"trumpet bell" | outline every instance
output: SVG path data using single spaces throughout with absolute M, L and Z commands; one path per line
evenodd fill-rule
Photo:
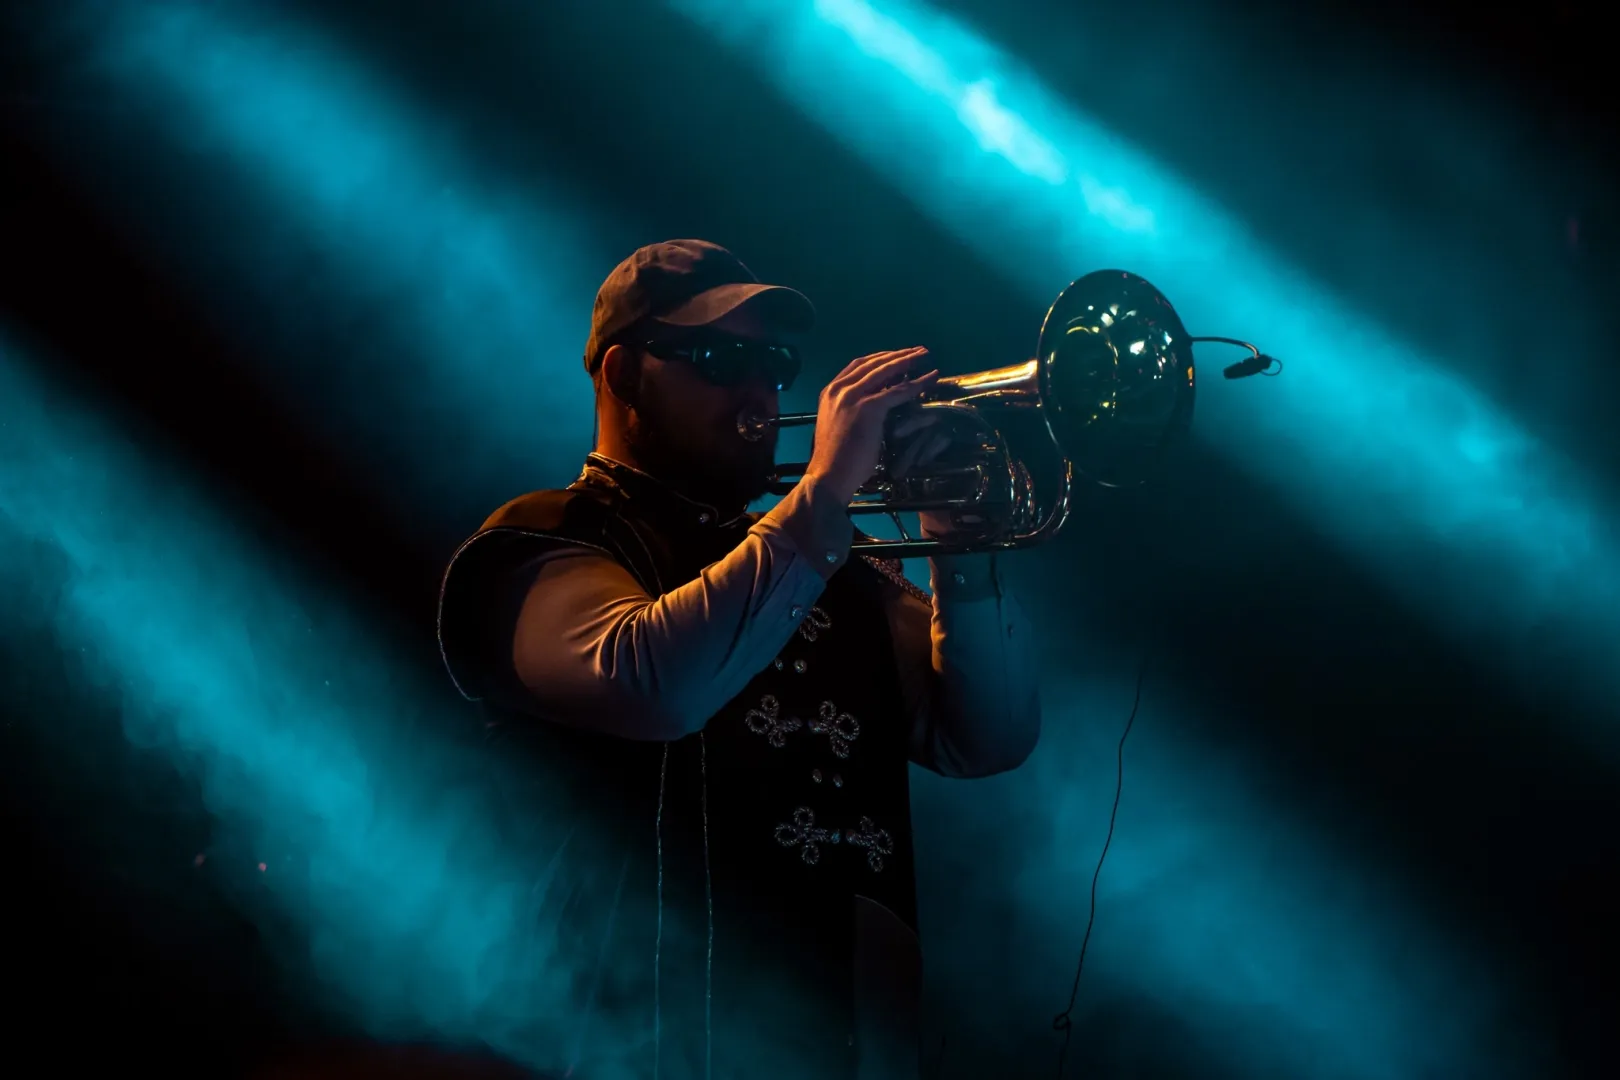
M 1158 289 L 1141 277 L 1124 271 L 1103 269 L 1074 280 L 1053 303 L 1042 326 L 1037 353 L 1042 409 L 1052 434 L 1081 477 L 1106 487 L 1135 487 L 1154 477 L 1168 449 L 1183 437 L 1191 425 L 1195 395 L 1195 370 L 1191 340 L 1174 308 Z
M 1056 536 L 1068 518 L 1075 476 L 1104 487 L 1133 487 L 1153 479 L 1170 450 L 1189 430 L 1194 409 L 1195 371 L 1192 348 L 1195 339 L 1247 344 L 1226 338 L 1192 339 L 1166 297 L 1147 280 L 1125 271 L 1105 269 L 1074 280 L 1054 301 L 1043 323 L 1035 357 L 1013 365 L 939 379 L 914 405 L 937 413 L 949 446 L 935 462 L 920 470 L 891 469 L 888 459 L 850 505 L 850 513 L 889 513 L 902 534 L 902 540 L 858 539 L 855 546 L 896 558 L 944 552 L 989 551 L 1031 546 Z M 908 537 L 898 512 L 949 510 L 954 528 L 949 540 Z M 743 439 L 759 439 L 767 429 L 815 424 L 815 413 L 767 417 L 739 416 L 736 429 Z M 772 490 L 784 495 L 809 466 L 801 463 L 778 467 Z

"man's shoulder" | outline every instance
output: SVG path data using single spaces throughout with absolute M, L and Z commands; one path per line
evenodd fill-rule
M 567 532 L 582 527 L 592 530 L 605 526 L 612 511 L 611 500 L 602 493 L 591 488 L 576 488 L 534 491 L 510 500 L 487 518 L 478 532 L 484 532 L 496 529 L 513 529 L 544 533 Z
M 605 515 L 609 502 L 596 492 L 578 487 L 565 487 L 556 491 L 532 491 L 511 500 L 486 518 L 478 531 L 482 532 L 491 529 L 533 529 L 544 532 L 581 515 Z
M 467 698 L 482 698 L 505 676 L 505 657 L 509 656 L 511 624 L 516 616 L 513 598 L 527 590 L 517 584 L 535 559 L 562 548 L 585 547 L 612 554 L 612 506 L 596 492 L 576 489 L 534 491 L 507 502 L 454 552 L 441 580 L 438 613 L 438 635 L 443 659 L 456 685 Z
M 616 549 L 615 506 L 612 499 L 590 488 L 576 487 L 567 489 L 534 491 L 511 500 L 490 515 L 478 530 L 468 537 L 453 554 L 447 577 L 467 578 L 470 573 L 499 573 L 504 568 L 519 565 L 553 548 L 580 546 L 609 551 Z

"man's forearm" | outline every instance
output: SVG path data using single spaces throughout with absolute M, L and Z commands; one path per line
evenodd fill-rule
M 553 721 L 631 738 L 669 740 L 695 731 L 764 668 L 792 635 L 834 571 L 847 559 L 852 529 L 843 505 L 830 505 L 811 489 L 798 489 L 755 526 L 743 544 L 692 581 L 653 599 L 607 555 L 578 549 L 551 557 L 541 565 L 525 600 L 513 641 L 513 662 L 531 707 Z
M 1034 749 L 1040 734 L 1040 701 L 1031 629 L 1019 603 L 1006 589 L 993 555 L 938 556 L 930 560 L 933 595 L 931 629 L 933 683 L 929 706 L 929 725 L 935 764 L 939 771 L 965 776 L 984 776 L 1017 768 Z

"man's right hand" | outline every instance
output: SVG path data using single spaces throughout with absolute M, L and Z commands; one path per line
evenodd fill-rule
M 812 456 L 803 479 L 816 485 L 847 504 L 876 471 L 883 448 L 886 421 L 894 409 L 914 400 L 938 380 L 938 369 L 912 375 L 928 358 L 924 346 L 879 353 L 856 359 L 828 384 L 819 398 Z

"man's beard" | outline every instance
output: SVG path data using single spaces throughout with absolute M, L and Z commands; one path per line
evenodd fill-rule
M 626 435 L 639 467 L 664 482 L 681 495 L 713 507 L 725 514 L 740 512 L 769 491 L 777 433 L 772 429 L 757 443 L 746 442 L 736 435 L 736 447 L 724 445 L 728 432 L 709 433 L 701 440 L 680 437 L 675 416 L 670 415 L 665 401 L 652 386 L 644 385 Z M 725 449 L 716 453 L 717 444 Z

